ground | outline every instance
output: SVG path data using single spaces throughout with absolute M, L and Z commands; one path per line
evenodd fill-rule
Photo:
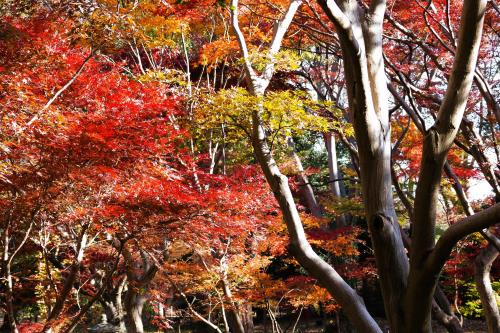
M 339 331 L 333 327 L 328 329 L 323 325 L 318 325 L 318 322 L 314 321 L 309 321 L 305 322 L 301 322 L 297 327 L 294 333 L 338 333 Z M 481 320 L 464 320 L 464 333 L 486 333 L 487 330 L 485 322 Z M 259 325 L 255 328 L 255 333 L 272 333 L 273 331 L 269 323 L 265 331 L 263 326 Z M 184 333 L 195 333 L 208 332 L 202 329 L 192 330 L 182 328 L 178 331 L 177 327 L 174 331 Z M 433 324 L 434 329 L 434 333 L 446 333 L 446 330 L 435 321 Z M 281 327 L 284 332 L 292 333 L 293 322 L 289 325 L 282 322 Z M 382 327 L 384 333 L 388 331 L 387 321 L 382 319 L 377 320 Z M 341 332 L 344 333 L 349 333 L 347 329 Z

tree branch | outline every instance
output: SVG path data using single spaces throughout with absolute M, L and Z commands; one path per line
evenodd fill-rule
M 453 248 L 458 241 L 468 235 L 496 224 L 500 222 L 500 202 L 491 207 L 473 215 L 465 218 L 449 227 L 438 241 L 434 249 L 428 259 L 426 266 L 431 274 L 437 274 L 441 269 L 448 258 Z
M 49 108 L 52 103 L 76 80 L 83 70 L 85 66 L 88 62 L 95 54 L 96 50 L 94 50 L 87 56 L 72 77 L 68 80 L 64 86 L 60 88 L 46 104 L 30 119 L 26 125 L 19 130 L 19 134 L 23 132 L 37 120 L 42 112 Z
M 231 0 L 231 8 L 230 6 L 231 14 L 231 23 L 241 50 L 243 57 L 245 70 L 250 80 L 256 77 L 256 74 L 254 70 L 250 61 L 249 56 L 248 47 L 246 43 L 245 38 L 241 30 L 239 25 L 238 8 L 238 0 Z
M 416 244 L 412 249 L 412 260 L 417 267 L 434 246 L 436 207 L 437 198 L 443 167 L 448 152 L 455 138 L 462 120 L 467 100 L 472 84 L 481 38 L 483 22 L 486 5 L 486 1 L 470 1 L 465 1 L 462 14 L 458 47 L 446 94 L 438 114 L 436 122 L 429 130 L 425 138 L 420 172 L 415 203 L 415 226 L 413 236 Z
M 296 12 L 301 4 L 302 4 L 302 0 L 292 0 L 289 5 L 287 10 L 281 20 L 275 24 L 273 37 L 269 49 L 268 54 L 270 62 L 266 67 L 262 75 L 265 80 L 270 80 L 274 72 L 274 55 L 280 50 L 281 46 L 284 36 L 288 29 Z

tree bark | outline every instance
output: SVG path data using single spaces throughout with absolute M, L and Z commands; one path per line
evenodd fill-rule
M 289 187 L 287 177 L 281 174 L 275 162 L 267 145 L 265 134 L 257 115 L 254 115 L 255 133 L 252 143 L 256 157 L 277 200 L 283 213 L 283 216 L 289 232 L 290 240 L 290 251 L 304 268 L 323 285 L 342 306 L 358 331 L 367 333 L 372 332 L 382 332 L 368 312 L 361 297 L 345 282 L 335 270 L 314 252 L 306 238 L 304 230 Z
M 13 283 L 11 271 L 10 262 L 7 262 L 4 267 L 7 285 L 6 292 L 6 307 L 8 320 L 11 333 L 18 333 L 18 330 L 15 316 L 15 312 L 13 302 Z
M 497 176 L 493 173 L 492 165 L 488 158 L 484 155 L 481 138 L 475 130 L 473 124 L 464 119 L 460 127 L 469 147 L 467 148 L 466 152 L 472 155 L 480 167 L 487 181 L 488 181 L 497 197 L 499 192 Z M 459 321 L 450 305 L 448 300 L 438 285 L 434 297 L 438 304 L 432 304 L 432 310 L 436 319 L 452 333 L 457 332 L 463 332 Z M 444 162 L 444 171 L 446 175 L 452 182 L 453 187 L 466 215 L 470 216 L 474 215 L 474 211 L 458 178 L 451 167 L 448 162 Z M 399 95 L 393 86 L 389 84 L 388 87 L 394 97 L 408 113 L 413 120 L 419 131 L 424 132 L 424 126 L 415 112 Z M 396 189 L 408 211 L 413 215 L 413 208 L 400 192 L 397 186 Z M 485 238 L 491 242 L 494 236 L 485 229 L 480 231 Z M 500 246 L 496 245 L 497 250 Z
M 344 1 L 318 0 L 320 4 L 337 29 L 344 59 L 349 106 L 353 114 L 353 122 L 358 146 L 363 196 L 365 205 L 365 212 L 374 248 L 386 313 L 389 320 L 392 332 L 403 332 L 403 306 L 402 301 L 407 282 L 408 270 L 408 262 L 398 224 L 392 195 L 390 127 L 387 100 L 387 91 L 382 52 L 382 26 L 385 9 L 385 1 L 372 1 L 369 9 L 364 12 L 355 1 Z
M 134 258 L 128 249 L 124 248 L 123 253 L 126 265 L 126 270 L 128 285 L 124 304 L 126 315 L 125 322 L 126 328 L 128 333 L 144 333 L 142 317 L 143 306 L 148 299 L 148 295 L 147 291 L 150 283 L 156 274 L 158 269 L 146 252 L 140 249 L 140 258 Z
M 331 193 L 336 197 L 341 197 L 340 177 L 338 169 L 337 159 L 335 138 L 333 133 L 329 132 L 324 134 L 324 139 L 328 157 L 329 181 L 329 185 Z
M 442 171 L 448 152 L 456 136 L 465 108 L 467 98 L 471 88 L 481 37 L 486 1 L 476 1 L 470 0 L 464 2 L 459 36 L 459 43 L 447 91 L 434 126 L 429 129 L 424 141 L 423 155 L 415 202 L 415 217 L 410 256 L 411 266 L 406 300 L 407 320 L 406 329 L 408 333 L 415 332 L 432 332 L 430 314 L 432 299 L 439 274 L 452 248 L 459 239 L 452 231 L 447 237 L 446 233 L 435 248 L 435 230 L 437 202 Z M 448 231 L 457 226 L 455 223 Z
M 121 333 L 125 331 L 125 322 L 124 309 L 122 299 L 127 280 L 126 277 L 122 277 L 119 281 L 118 285 L 115 287 L 112 286 L 113 282 L 110 278 L 110 285 L 103 293 L 99 300 L 104 309 L 107 318 L 107 322 L 118 327 Z
M 240 312 L 241 318 L 245 332 L 246 333 L 252 333 L 254 332 L 253 313 L 252 305 L 250 304 L 245 304 L 241 306 L 240 307 Z
M 486 1 L 465 1 L 463 10 L 458 48 L 447 92 L 435 124 L 426 136 L 415 205 L 415 217 L 410 256 L 411 267 L 409 272 L 392 199 L 390 167 L 390 134 L 389 113 L 387 107 L 387 90 L 382 51 L 382 28 L 386 2 L 382 0 L 372 0 L 367 8 L 362 8 L 356 1 L 344 0 L 319 0 L 320 4 L 336 27 L 342 49 L 350 110 L 354 113 L 353 122 L 359 149 L 360 166 L 365 209 L 377 263 L 385 306 L 392 332 L 431 332 L 430 317 L 435 286 L 441 269 L 455 243 L 469 232 L 491 224 L 497 208 L 487 210 L 450 228 L 434 249 L 436 206 L 442 167 L 449 149 L 455 138 L 463 113 L 474 75 L 482 29 Z
M 240 306 L 233 299 L 229 284 L 225 275 L 221 280 L 222 284 L 222 288 L 225 296 L 230 303 L 230 307 L 226 309 L 228 324 L 230 328 L 232 333 L 249 333 L 251 332 L 246 332 L 245 327 L 240 311 Z M 224 275 L 228 273 L 224 272 Z
M 496 296 L 497 298 L 496 292 L 492 289 L 490 277 L 491 266 L 500 253 L 495 246 L 490 243 L 487 247 L 483 248 L 475 260 L 475 265 L 474 278 L 476 282 L 476 286 L 480 296 L 485 317 L 488 329 L 488 333 L 500 333 L 500 316 Z
M 434 295 L 434 301 L 432 307 L 433 314 L 437 321 L 441 324 L 451 333 L 463 333 L 464 331 L 462 327 L 461 322 L 455 314 L 453 309 L 447 297 L 439 285 L 436 288 Z M 437 308 L 434 307 L 437 306 Z
M 18 333 L 13 302 L 13 283 L 11 269 L 11 257 L 9 254 L 9 244 L 11 240 L 10 235 L 10 228 L 11 224 L 9 220 L 3 232 L 3 254 L 2 261 L 3 274 L 5 278 L 6 282 L 6 300 L 5 298 L 6 311 L 9 325 L 11 333 Z
M 290 239 L 290 250 L 302 266 L 325 287 L 342 306 L 358 331 L 368 333 L 381 331 L 374 319 L 369 314 L 361 298 L 340 276 L 335 270 L 315 253 L 306 238 L 302 223 L 289 187 L 288 180 L 280 171 L 273 157 L 268 145 L 267 138 L 260 116 L 260 111 L 255 111 L 252 116 L 252 127 L 251 140 L 256 158 L 262 169 L 268 183 L 281 209 L 288 231 Z M 239 27 L 238 18 L 238 0 L 231 0 L 231 22 L 243 55 L 246 75 L 250 93 L 256 96 L 263 96 L 274 71 L 274 64 L 271 60 L 260 76 L 256 74 L 251 64 L 245 39 Z M 268 53 L 270 60 L 279 50 L 284 36 L 296 11 L 301 4 L 301 0 L 292 0 L 283 17 L 276 24 L 273 37 Z
M 463 333 L 464 331 L 458 319 L 455 315 L 446 313 L 437 303 L 436 301 L 433 301 L 432 306 L 432 313 L 439 323 L 440 323 L 446 328 L 448 332 L 453 333 Z
M 125 323 L 126 323 L 127 332 L 134 333 L 143 333 L 144 331 L 142 317 L 143 306 L 148 298 L 140 292 L 134 290 L 135 288 L 131 286 L 128 287 L 130 288 L 127 292 L 125 300 L 125 309 L 127 314 Z
M 342 184 L 340 178 L 341 178 L 338 169 L 338 165 L 336 149 L 336 143 L 334 134 L 332 132 L 328 132 L 323 135 L 324 140 L 327 152 L 328 165 L 329 175 L 329 184 L 330 190 L 332 194 L 335 198 L 341 198 L 343 195 L 342 191 L 346 189 L 341 186 Z M 347 224 L 346 220 L 346 216 L 342 215 L 337 215 L 336 220 L 337 226 L 344 226 Z

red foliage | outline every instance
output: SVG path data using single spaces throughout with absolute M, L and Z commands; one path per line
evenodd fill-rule
M 18 326 L 19 333 L 37 333 L 42 331 L 44 325 L 42 323 L 38 323 L 26 322 L 24 323 L 20 323 Z

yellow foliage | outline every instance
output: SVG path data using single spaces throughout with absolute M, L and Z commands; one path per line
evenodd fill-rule
M 157 70 L 159 71 L 147 70 L 146 73 L 137 77 L 137 80 L 141 82 L 162 82 L 175 85 L 182 86 L 186 86 L 185 75 L 181 71 L 177 70 Z
M 150 0 L 146 0 L 142 1 L 136 5 L 132 2 L 125 4 L 117 0 L 98 0 L 98 5 L 89 18 L 85 19 L 80 27 L 79 38 L 81 43 L 86 44 L 99 46 L 100 50 L 113 49 L 131 43 L 138 45 L 143 45 L 148 48 L 161 47 L 171 47 L 175 45 L 176 36 L 181 32 L 181 29 L 187 29 L 180 20 L 170 17 L 164 17 L 157 14 L 158 6 L 157 2 Z
M 361 197 L 350 197 L 352 198 L 345 197 L 341 198 L 330 195 L 331 196 L 324 197 L 320 200 L 322 205 L 327 212 L 331 214 L 339 215 L 343 214 L 348 213 L 359 216 L 364 216 L 364 206 Z
M 332 123 L 327 119 L 316 114 L 320 108 L 332 106 L 329 104 L 320 104 L 309 99 L 305 93 L 298 91 L 289 91 L 271 92 L 262 97 L 253 96 L 246 90 L 242 88 L 235 88 L 221 91 L 213 95 L 203 96 L 200 100 L 195 115 L 196 129 L 199 131 L 220 128 L 221 123 L 230 126 L 238 139 L 247 134 L 251 133 L 252 115 L 255 112 L 259 113 L 265 127 L 270 137 L 276 140 L 283 140 L 289 136 L 302 134 L 306 131 L 312 131 L 327 132 Z
M 300 58 L 297 53 L 291 51 L 285 50 L 280 51 L 272 57 L 268 54 L 264 53 L 257 49 L 253 49 L 249 55 L 249 59 L 252 64 L 253 68 L 259 71 L 263 71 L 271 62 L 274 66 L 274 69 L 280 71 L 286 71 L 295 70 L 299 68 L 300 62 Z M 240 63 L 244 63 L 242 59 L 240 59 Z

